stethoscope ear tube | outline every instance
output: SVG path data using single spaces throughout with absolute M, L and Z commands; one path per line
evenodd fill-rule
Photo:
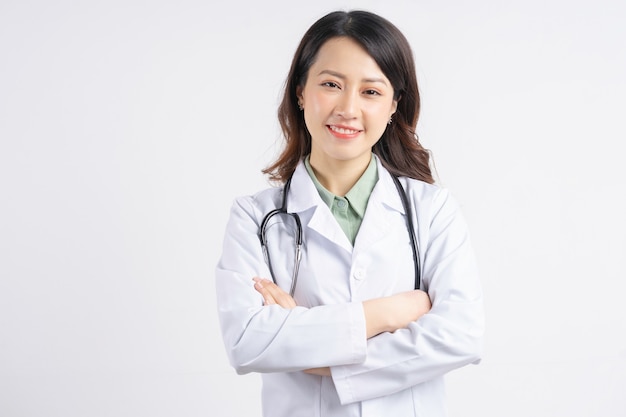
M 290 295 L 293 297 L 295 291 L 302 251 L 303 239 L 303 231 L 300 218 L 297 213 L 289 213 L 287 210 L 287 195 L 290 187 L 291 177 L 285 184 L 283 191 L 282 202 L 281 207 L 268 212 L 263 219 L 259 228 L 259 237 L 261 244 L 264 258 L 269 268 L 270 274 L 274 283 L 278 285 L 272 266 L 266 238 L 266 229 L 271 218 L 276 215 L 286 214 L 292 217 L 296 224 L 295 239 L 294 265 L 290 290 Z M 416 234 L 413 222 L 412 210 L 406 193 L 399 179 L 394 175 L 392 175 L 393 180 L 396 187 L 406 214 L 407 229 L 410 237 L 413 255 L 415 279 L 414 284 L 414 289 L 420 289 L 421 283 L 421 269 Z
M 259 237 L 265 261 L 267 263 L 272 280 L 277 284 L 270 257 L 269 251 L 267 247 L 266 233 L 266 229 L 269 222 L 273 216 L 282 212 L 282 208 L 271 210 L 265 217 L 264 217 L 259 228 Z
M 413 220 L 411 207 L 408 200 L 406 193 L 399 179 L 394 175 L 392 175 L 393 180 L 401 199 L 406 215 L 407 229 L 410 236 L 413 255 L 415 276 L 414 290 L 420 289 L 421 279 L 421 268 L 419 256 L 419 253 Z
M 291 178 L 287 180 L 283 190 L 282 204 L 281 207 L 270 211 L 263 219 L 259 228 L 259 237 L 265 261 L 267 263 L 271 277 L 274 283 L 278 285 L 272 266 L 269 251 L 267 247 L 266 230 L 269 222 L 273 216 L 281 214 L 286 214 L 292 217 L 296 223 L 294 263 L 292 278 L 292 282 L 290 290 L 290 294 L 293 298 L 295 291 L 298 275 L 300 262 L 302 254 L 303 234 L 301 222 L 299 215 L 296 213 L 287 213 L 287 194 L 290 188 Z

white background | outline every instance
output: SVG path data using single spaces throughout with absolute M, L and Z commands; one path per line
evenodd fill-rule
M 448 376 L 450 417 L 483 416 L 626 416 L 626 311 L 624 297 L 626 245 L 626 172 L 623 153 L 626 82 L 626 8 L 621 0 L 579 1 L 333 1 L 297 2 L 284 0 L 231 2 L 141 0 L 90 1 L 0 0 L 0 415 L 4 417 L 165 416 L 260 416 L 259 375 L 237 376 L 227 362 L 216 319 L 213 271 L 219 255 L 224 226 L 232 199 L 268 186 L 260 171 L 275 156 L 280 137 L 275 114 L 290 60 L 301 35 L 319 16 L 338 8 L 365 8 L 387 17 L 405 33 L 414 48 L 424 105 L 418 132 L 425 146 L 432 149 L 440 181 L 460 200 L 471 229 L 485 290 L 488 328 L 483 364 L 457 370 Z

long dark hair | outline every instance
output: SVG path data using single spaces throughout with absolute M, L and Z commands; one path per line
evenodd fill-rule
M 331 38 L 348 37 L 361 45 L 376 62 L 394 88 L 394 98 L 399 101 L 392 122 L 372 149 L 387 169 L 394 175 L 410 177 L 430 183 L 434 183 L 429 164 L 430 153 L 419 143 L 416 133 L 416 127 L 420 109 L 420 99 L 412 51 L 407 40 L 397 27 L 387 20 L 375 14 L 364 11 L 334 11 L 317 20 L 304 35 L 295 53 L 286 82 L 283 98 L 278 110 L 278 116 L 285 141 L 285 147 L 276 161 L 262 171 L 274 181 L 285 182 L 292 175 L 301 159 L 311 152 L 311 137 L 306 127 L 303 115 L 298 106 L 297 99 L 297 89 L 305 84 L 309 71 L 322 45 Z

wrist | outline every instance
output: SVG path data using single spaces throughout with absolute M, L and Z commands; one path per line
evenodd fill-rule
M 380 298 L 367 300 L 362 303 L 365 316 L 367 338 L 370 338 L 384 332 L 394 331 L 397 328 L 393 320 L 396 315 L 393 312 L 394 306 L 391 297 L 384 297 Z

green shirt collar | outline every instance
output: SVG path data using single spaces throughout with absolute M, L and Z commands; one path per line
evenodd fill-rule
M 353 210 L 363 219 L 370 195 L 378 180 L 377 166 L 376 161 L 373 155 L 369 164 L 365 171 L 356 183 L 348 192 L 345 196 Z M 305 158 L 305 166 L 311 178 L 323 201 L 331 208 L 335 200 L 336 196 L 326 189 L 323 186 L 317 179 L 310 164 L 310 155 Z

